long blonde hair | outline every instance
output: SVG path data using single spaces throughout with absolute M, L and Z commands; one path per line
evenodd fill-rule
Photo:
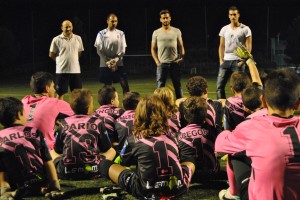
M 176 107 L 174 99 L 174 95 L 172 91 L 172 90 L 166 87 L 161 87 L 163 88 L 157 88 L 154 92 L 153 94 L 157 96 L 163 101 L 167 108 L 167 110 L 169 113 L 170 115 L 171 113 L 173 114 L 177 112 L 178 110 L 177 105 Z
M 161 135 L 165 132 L 169 130 L 169 126 L 167 122 L 168 118 L 166 111 L 165 113 L 166 107 L 162 100 L 158 97 L 154 95 L 150 95 L 152 96 L 142 98 L 138 104 L 137 108 L 136 109 L 134 127 L 133 133 L 135 137 L 140 138 L 152 137 Z

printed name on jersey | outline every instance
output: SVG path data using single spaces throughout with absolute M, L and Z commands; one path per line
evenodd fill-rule
M 99 114 L 101 113 L 116 114 L 120 114 L 120 110 L 118 109 L 102 109 L 104 110 L 101 109 L 97 110 L 98 115 Z
M 1 146 L 6 143 L 17 139 L 26 137 L 30 138 L 33 137 L 37 137 L 38 135 L 39 134 L 35 132 L 23 131 L 25 132 L 21 132 L 13 133 L 9 134 L 8 136 L 0 137 L 0 146 Z
M 199 129 L 197 130 L 188 131 L 183 133 L 182 133 L 178 136 L 179 138 L 179 140 L 192 137 L 193 136 L 197 136 L 201 135 L 205 136 L 208 135 L 209 131 L 204 129 Z
M 77 130 L 83 129 L 92 130 L 97 130 L 98 128 L 97 124 L 91 123 L 82 123 L 74 124 L 72 123 L 71 125 L 67 124 L 63 124 L 63 130 L 65 131 L 78 129 Z
M 134 119 L 135 115 L 136 114 L 133 114 L 129 115 L 124 115 L 120 116 L 119 120 L 120 119 L 121 120 L 130 119 Z

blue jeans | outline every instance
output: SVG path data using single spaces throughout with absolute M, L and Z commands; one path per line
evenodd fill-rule
M 166 82 L 168 74 L 169 72 L 173 85 L 175 91 L 176 99 L 182 98 L 183 96 L 183 92 L 181 86 L 180 78 L 181 78 L 180 68 L 180 64 L 176 63 L 161 63 L 157 68 L 157 74 L 156 72 L 157 78 L 157 88 L 165 87 Z
M 225 88 L 227 82 L 231 75 L 234 71 L 245 71 L 245 64 L 242 64 L 244 65 L 240 67 L 237 65 L 240 60 L 232 60 L 228 61 L 223 61 L 225 62 L 221 65 L 220 66 L 217 79 L 217 89 L 216 91 L 217 95 L 217 99 L 226 99 Z

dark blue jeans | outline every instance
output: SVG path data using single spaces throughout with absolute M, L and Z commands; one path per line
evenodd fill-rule
M 180 78 L 181 78 L 180 68 L 180 64 L 176 63 L 161 63 L 157 68 L 157 74 L 156 72 L 157 78 L 157 88 L 165 87 L 166 82 L 168 75 L 169 72 L 173 85 L 175 91 L 176 99 L 182 98 L 183 96 L 183 92 L 181 86 Z
M 245 71 L 245 63 L 244 65 L 240 67 L 237 65 L 240 60 L 233 60 L 231 61 L 223 61 L 225 62 L 221 65 L 220 66 L 217 79 L 217 88 L 216 92 L 217 96 L 217 99 L 226 99 L 225 88 L 227 82 L 231 75 L 234 71 Z

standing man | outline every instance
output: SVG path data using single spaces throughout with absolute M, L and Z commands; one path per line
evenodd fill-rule
M 226 99 L 225 88 L 227 81 L 233 72 L 234 71 L 245 71 L 245 62 L 235 55 L 233 52 L 239 44 L 244 44 L 251 54 L 252 46 L 252 36 L 251 31 L 249 27 L 239 22 L 239 18 L 240 16 L 238 8 L 234 6 L 229 8 L 229 17 L 231 24 L 227 25 L 222 28 L 219 34 L 220 38 L 219 52 L 219 58 L 220 66 L 218 75 L 217 80 L 217 99 Z
M 63 95 L 68 92 L 68 84 L 70 87 L 71 92 L 75 89 L 81 89 L 82 87 L 81 74 L 79 60 L 82 51 L 84 51 L 82 42 L 81 37 L 72 33 L 73 27 L 72 23 L 68 20 L 64 20 L 61 26 L 62 34 L 55 37 L 52 41 L 49 52 L 49 57 L 56 61 L 56 79 L 55 86 L 57 94 L 59 99 L 63 99 Z
M 100 61 L 99 80 L 101 82 L 105 85 L 112 85 L 112 83 L 120 82 L 121 88 L 122 86 L 123 94 L 129 91 L 129 87 L 127 79 L 127 75 L 124 68 L 123 62 L 123 58 L 127 46 L 124 32 L 120 30 L 116 29 L 118 23 L 118 19 L 116 14 L 112 13 L 108 15 L 107 20 L 108 27 L 100 31 L 97 35 L 96 40 L 94 45 L 97 49 L 97 53 L 100 57 Z
M 151 53 L 154 60 L 157 66 L 157 88 L 165 87 L 166 80 L 169 72 L 170 72 L 171 79 L 175 90 L 176 99 L 182 98 L 183 94 L 180 81 L 180 64 L 183 60 L 185 53 L 182 37 L 181 31 L 177 28 L 171 26 L 170 24 L 171 20 L 171 16 L 169 10 L 162 10 L 160 13 L 160 22 L 162 23 L 162 27 L 154 31 L 152 36 L 151 49 Z M 177 49 L 178 46 L 179 52 Z

